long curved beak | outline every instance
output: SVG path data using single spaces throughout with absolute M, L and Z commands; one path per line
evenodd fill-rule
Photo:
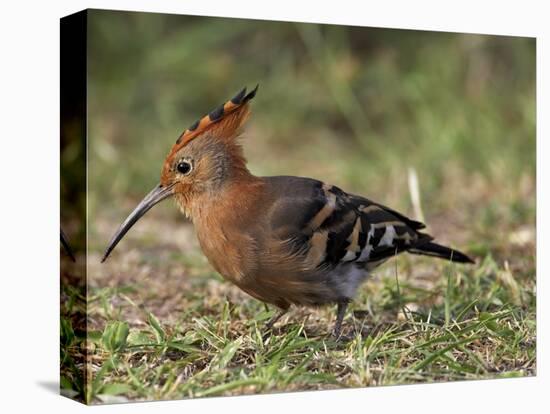
M 130 214 L 122 224 L 112 238 L 105 252 L 101 261 L 103 263 L 107 258 L 118 243 L 136 222 L 148 211 L 155 205 L 167 198 L 173 195 L 173 186 L 163 186 L 159 184 L 148 194 L 143 199 L 138 205 Z

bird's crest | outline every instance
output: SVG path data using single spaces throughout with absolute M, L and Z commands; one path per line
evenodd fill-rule
M 217 136 L 221 138 L 228 138 L 233 137 L 246 120 L 249 112 L 247 103 L 255 96 L 259 85 L 257 85 L 254 89 L 247 94 L 246 86 L 238 94 L 223 104 L 195 122 L 180 135 L 170 153 L 173 154 L 193 140 L 207 131 L 215 131 Z

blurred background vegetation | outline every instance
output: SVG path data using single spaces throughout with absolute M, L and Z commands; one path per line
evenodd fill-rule
M 89 72 L 90 217 L 126 214 L 121 200 L 134 204 L 158 181 L 163 158 L 179 134 L 195 120 L 246 86 L 261 85 L 243 140 L 251 170 L 258 175 L 304 175 L 324 180 L 411 213 L 406 179 L 409 166 L 417 170 L 426 218 L 448 215 L 469 228 L 498 233 L 510 225 L 534 224 L 535 128 L 535 39 L 527 38 L 356 27 L 94 10 L 89 13 Z M 179 215 L 171 206 L 162 206 L 164 214 Z

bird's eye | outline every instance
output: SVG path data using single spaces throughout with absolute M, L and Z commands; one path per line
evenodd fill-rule
M 182 174 L 185 175 L 191 172 L 192 168 L 191 162 L 183 160 L 177 164 L 177 171 Z

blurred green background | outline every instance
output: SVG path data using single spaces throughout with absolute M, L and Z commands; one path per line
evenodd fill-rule
M 452 226 L 469 231 L 464 237 L 450 235 L 484 251 L 495 247 L 502 234 L 535 222 L 535 39 L 525 38 L 234 19 L 94 10 L 89 13 L 89 177 L 92 248 L 103 249 L 108 237 L 132 206 L 158 182 L 163 159 L 179 134 L 195 120 L 235 94 L 241 87 L 261 85 L 242 141 L 252 172 L 258 175 L 300 175 L 318 178 L 412 214 L 407 182 L 409 167 L 417 171 L 425 219 L 436 227 Z M 93 226 L 101 218 L 114 221 L 112 227 L 102 232 Z M 160 211 L 172 219 L 181 216 L 168 202 Z

